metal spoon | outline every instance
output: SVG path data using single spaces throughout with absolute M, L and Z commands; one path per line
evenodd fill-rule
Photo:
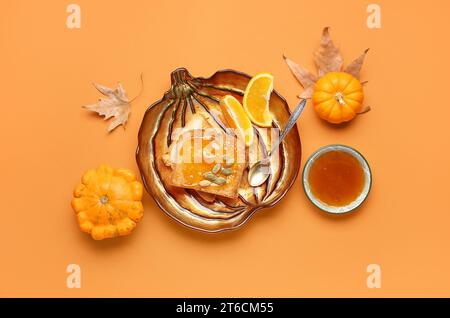
M 259 186 L 265 182 L 271 173 L 270 166 L 270 158 L 272 153 L 277 150 L 279 146 L 290 130 L 294 126 L 296 122 L 303 110 L 306 104 L 306 99 L 303 99 L 298 105 L 290 116 L 288 121 L 277 142 L 268 153 L 267 157 L 255 163 L 250 169 L 248 175 L 248 181 L 251 186 L 255 187 Z

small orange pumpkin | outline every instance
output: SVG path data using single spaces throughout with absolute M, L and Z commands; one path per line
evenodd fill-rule
M 363 88 L 359 80 L 350 74 L 345 72 L 329 72 L 323 76 L 316 82 L 312 99 L 315 111 L 321 118 L 331 123 L 336 124 L 352 120 L 362 109 L 362 105 L 364 98 Z
M 82 231 L 88 233 L 96 240 L 129 235 L 143 216 L 143 206 L 141 201 L 143 192 L 143 188 L 142 183 L 136 180 L 134 173 L 126 169 L 114 169 L 107 165 L 102 165 L 96 169 L 92 169 L 86 172 L 83 176 L 80 184 L 74 189 L 74 197 L 72 201 L 72 206 L 77 215 L 77 220 Z

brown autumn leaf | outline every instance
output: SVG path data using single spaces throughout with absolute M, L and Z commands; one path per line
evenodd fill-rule
M 304 91 L 297 97 L 304 98 L 311 98 L 312 94 L 313 94 L 315 82 L 321 77 L 327 73 L 332 72 L 338 72 L 342 71 L 343 65 L 343 59 L 340 53 L 339 48 L 334 45 L 329 32 L 329 27 L 325 27 L 322 32 L 322 35 L 320 45 L 318 49 L 314 54 L 314 60 L 317 70 L 318 76 L 313 74 L 290 59 L 283 55 L 284 60 L 295 77 L 303 87 Z M 360 71 L 364 61 L 364 59 L 368 51 L 368 48 L 364 53 L 348 65 L 344 71 L 360 79 Z
M 358 58 L 353 61 L 346 67 L 345 72 L 346 72 L 354 76 L 355 78 L 360 79 L 360 71 L 364 61 L 364 59 L 369 50 L 370 49 L 366 49 Z
M 287 57 L 283 55 L 283 57 L 289 68 L 295 77 L 299 82 L 303 86 L 304 90 L 299 96 L 301 98 L 308 98 L 312 95 L 314 87 L 315 82 L 318 80 L 317 76 L 313 74 L 306 69 L 302 67 Z
M 323 30 L 322 35 L 320 46 L 318 50 L 314 54 L 314 59 L 317 69 L 319 77 L 320 77 L 330 72 L 338 72 L 342 70 L 343 61 L 339 50 L 334 44 L 330 36 L 329 31 L 329 27 L 325 27 Z
M 122 85 L 119 83 L 116 89 L 112 89 L 102 85 L 94 83 L 95 88 L 106 97 L 100 98 L 97 103 L 89 105 L 83 106 L 82 107 L 90 111 L 97 112 L 100 116 L 104 116 L 104 120 L 108 120 L 109 118 L 114 117 L 114 120 L 110 124 L 108 128 L 108 132 L 110 132 L 120 125 L 125 126 L 129 116 L 130 112 L 130 102 Z

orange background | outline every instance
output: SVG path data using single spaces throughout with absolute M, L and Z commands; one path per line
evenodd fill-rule
M 450 296 L 450 280 L 448 183 L 450 179 L 450 109 L 446 97 L 449 70 L 448 17 L 449 1 L 378 1 L 382 10 L 382 29 L 366 28 L 366 8 L 370 1 L 234 1 L 74 1 L 81 6 L 82 29 L 69 30 L 66 26 L 68 1 L 2 1 L 0 13 L 1 149 L 1 227 L 0 296 L 204 296 L 208 297 L 269 296 Z M 374 109 L 344 128 L 334 128 L 318 119 L 309 106 L 298 124 L 303 144 L 302 164 L 317 147 L 332 143 L 343 143 L 355 147 L 365 155 L 372 167 L 374 182 L 371 194 L 359 212 L 341 217 L 331 217 L 313 207 L 304 195 L 299 177 L 288 195 L 274 208 L 257 213 L 246 225 L 237 231 L 210 235 L 184 228 L 165 215 L 147 194 L 144 199 L 145 217 L 131 237 L 97 242 L 79 230 L 70 205 L 72 190 L 84 171 L 103 162 L 137 170 L 134 154 L 137 143 L 137 132 L 145 109 L 169 88 L 169 72 L 183 65 L 195 76 L 209 76 L 218 69 L 231 68 L 253 74 L 267 70 L 275 75 L 275 87 L 294 108 L 301 88 L 282 61 L 282 53 L 313 70 L 312 52 L 318 47 L 321 29 L 330 25 L 333 38 L 340 46 L 347 64 L 367 47 L 371 48 L 362 72 L 363 79 L 370 81 L 366 87 L 366 102 Z M 120 127 L 108 135 L 106 122 L 80 108 L 100 97 L 91 85 L 93 81 L 112 86 L 121 80 L 131 97 L 138 93 L 140 72 L 145 82 L 144 92 L 132 105 L 132 114 L 125 130 Z M 366 288 L 366 266 L 372 263 L 381 264 L 382 289 Z M 81 265 L 81 289 L 67 289 L 66 284 L 66 266 L 71 263 Z

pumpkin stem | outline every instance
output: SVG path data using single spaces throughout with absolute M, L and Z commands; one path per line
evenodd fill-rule
M 106 195 L 102 195 L 100 198 L 100 202 L 103 204 L 104 204 L 108 203 L 109 199 Z
M 335 95 L 336 102 L 337 101 L 338 101 L 340 105 L 344 106 L 345 104 L 344 97 L 343 99 L 343 94 L 341 92 L 337 92 Z

